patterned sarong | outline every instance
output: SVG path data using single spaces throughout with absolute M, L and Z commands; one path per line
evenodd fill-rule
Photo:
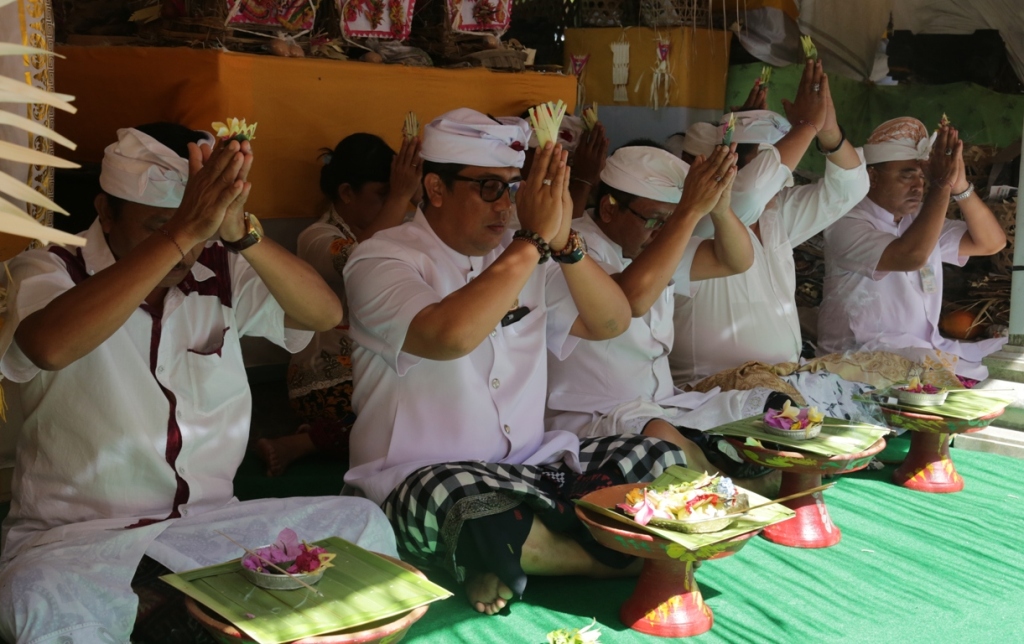
M 411 474 L 386 500 L 383 508 L 395 529 L 402 558 L 411 557 L 424 565 L 441 565 L 460 582 L 464 581 L 465 571 L 455 560 L 460 531 L 467 520 L 494 515 L 525 504 L 542 514 L 555 510 L 560 501 L 557 493 L 567 478 L 575 475 L 565 463 L 539 466 L 464 461 L 427 466 Z M 633 434 L 581 440 L 579 458 L 583 475 L 593 473 L 607 466 L 617 467 L 627 483 L 651 481 L 672 465 L 685 465 L 685 456 L 675 445 L 659 440 Z

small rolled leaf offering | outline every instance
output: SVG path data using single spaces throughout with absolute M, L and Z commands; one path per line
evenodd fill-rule
M 530 123 L 536 133 L 539 147 L 543 148 L 549 142 L 557 144 L 560 125 L 566 112 L 566 105 L 560 100 L 556 103 L 549 102 L 530 108 L 528 112 Z
M 594 129 L 598 122 L 598 107 L 597 103 L 593 103 L 583 110 L 581 117 L 585 130 L 590 131 Z
M 580 629 L 559 629 L 549 632 L 546 637 L 548 644 L 599 644 L 600 632 L 595 628 L 597 624 L 596 619 L 593 619 L 592 623 Z
M 804 54 L 805 59 L 817 60 L 819 56 L 815 45 L 809 35 L 803 35 L 800 39 Z
M 723 126 L 723 145 L 727 146 L 731 145 L 735 130 L 735 113 L 731 113 L 728 123 Z
M 950 126 L 951 122 L 945 113 L 943 113 L 939 123 L 939 128 L 946 126 Z
M 405 140 L 409 140 L 418 136 L 419 136 L 420 126 L 418 118 L 415 112 L 409 111 L 406 116 L 403 127 L 403 136 Z
M 254 140 L 257 123 L 247 125 L 245 119 L 229 118 L 224 122 L 215 122 L 211 124 L 217 139 L 223 142 L 234 140 L 241 142 L 246 140 L 250 141 Z
M 773 67 L 769 65 L 764 65 L 762 69 L 760 77 L 757 83 L 760 86 L 765 86 L 769 83 L 772 76 L 773 71 Z

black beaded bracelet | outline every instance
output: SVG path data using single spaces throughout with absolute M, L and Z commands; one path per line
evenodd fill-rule
M 841 141 L 832 149 L 827 151 L 822 149 L 821 145 L 817 137 L 815 139 L 815 144 L 818 151 L 826 157 L 838 152 L 846 141 L 846 136 L 845 131 L 841 125 L 839 127 L 841 134 Z
M 535 246 L 540 254 L 540 258 L 537 264 L 542 264 L 548 260 L 551 256 L 551 250 L 547 242 L 537 233 L 528 230 L 520 229 L 513 234 L 513 240 L 520 240 L 525 241 Z

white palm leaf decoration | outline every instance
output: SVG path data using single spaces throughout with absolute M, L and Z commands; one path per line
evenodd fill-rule
M 0 232 L 41 241 L 78 246 L 85 245 L 83 238 L 56 230 L 40 223 L 2 196 L 21 201 L 64 214 L 68 213 L 45 195 L 13 176 L 0 171 Z M 43 90 L 23 82 L 0 75 L 0 103 L 29 104 L 44 104 L 71 113 L 78 111 L 70 103 L 75 97 Z M 61 168 L 78 168 L 78 165 L 50 154 L 12 143 L 0 141 L 0 159 L 39 166 L 43 165 Z M 32 134 L 45 137 L 72 150 L 76 147 L 71 141 L 42 124 L 4 110 L 0 110 L 0 124 L 20 129 Z M 14 43 L 0 42 L 0 56 L 56 55 L 46 50 Z M 1 8 L 15 0 L 0 0 Z

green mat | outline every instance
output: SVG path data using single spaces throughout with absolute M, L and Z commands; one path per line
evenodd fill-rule
M 815 550 L 784 548 L 757 537 L 735 556 L 706 563 L 696 573 L 704 598 L 715 614 L 715 626 L 706 634 L 686 640 L 695 643 L 874 643 L 985 644 L 1024 641 L 1024 494 L 1018 481 L 1024 481 L 1024 460 L 954 449 L 953 458 L 966 481 L 965 491 L 954 494 L 923 494 L 889 484 L 892 468 L 843 476 L 826 495 L 833 520 L 843 530 L 843 541 L 831 548 Z M 455 592 L 457 596 L 431 607 L 402 643 L 406 644 L 504 643 L 543 644 L 548 630 L 587 625 L 596 616 L 604 643 L 677 642 L 640 634 L 624 627 L 617 619 L 618 607 L 630 595 L 634 580 L 599 581 L 575 578 L 532 578 L 523 598 L 497 617 L 479 616 L 467 605 L 460 589 L 444 578 L 433 578 Z

